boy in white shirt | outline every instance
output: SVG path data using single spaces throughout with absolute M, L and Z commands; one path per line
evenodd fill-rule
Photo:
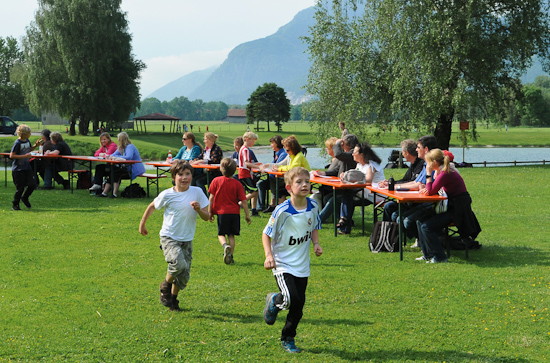
M 208 199 L 200 188 L 191 186 L 193 168 L 187 161 L 178 160 L 171 166 L 171 173 L 175 186 L 162 192 L 149 204 L 144 213 L 139 226 L 139 231 L 143 236 L 147 235 L 146 222 L 155 209 L 165 208 L 162 227 L 159 234 L 161 245 L 168 267 L 165 279 L 160 285 L 160 302 L 174 311 L 179 311 L 178 292 L 186 287 L 189 280 L 192 255 L 192 241 L 194 237 L 196 226 L 197 214 L 205 221 L 209 220 Z
M 295 167 L 285 174 L 285 187 L 290 195 L 289 199 L 277 206 L 263 232 L 262 241 L 266 258 L 264 264 L 265 269 L 272 270 L 281 293 L 269 293 L 266 298 L 266 306 L 264 310 L 264 319 L 267 324 L 273 325 L 280 310 L 289 310 L 286 321 L 281 334 L 281 343 L 286 352 L 297 353 L 301 351 L 295 344 L 296 329 L 302 317 L 305 300 L 305 295 L 310 269 L 310 259 L 309 252 L 310 244 L 313 243 L 315 255 L 320 256 L 323 252 L 318 240 L 318 231 L 321 227 L 318 204 L 307 196 L 310 192 L 309 171 L 302 167 Z

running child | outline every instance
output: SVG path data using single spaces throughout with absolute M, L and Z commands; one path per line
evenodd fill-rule
M 280 310 L 289 310 L 281 335 L 281 345 L 287 352 L 296 353 L 302 351 L 295 344 L 296 329 L 302 317 L 306 289 L 310 272 L 310 260 L 309 249 L 312 242 L 315 255 L 320 256 L 323 251 L 319 243 L 318 231 L 321 227 L 318 204 L 307 196 L 310 192 L 309 171 L 302 167 L 296 167 L 287 172 L 284 177 L 286 190 L 290 193 L 290 198 L 277 206 L 263 232 L 262 241 L 266 258 L 264 264 L 265 269 L 272 270 L 280 292 L 267 294 L 265 308 L 263 313 L 265 322 L 269 325 L 273 325 Z
M 186 287 L 189 280 L 192 257 L 192 241 L 194 237 L 196 227 L 197 213 L 205 222 L 209 219 L 207 198 L 200 188 L 191 186 L 193 168 L 187 161 L 179 160 L 171 166 L 171 171 L 174 187 L 163 191 L 149 204 L 144 213 L 139 226 L 139 232 L 144 236 L 148 234 L 146 223 L 148 219 L 156 209 L 164 208 L 163 224 L 159 234 L 161 247 L 168 265 L 166 277 L 160 284 L 160 302 L 174 311 L 179 311 L 178 293 Z
M 245 192 L 243 187 L 240 182 L 232 177 L 236 170 L 236 164 L 234 160 L 230 158 L 223 158 L 220 164 L 220 169 L 223 175 L 213 179 L 209 187 L 209 209 L 210 221 L 213 222 L 215 214 L 217 215 L 218 233 L 218 239 L 224 250 L 224 264 L 234 264 L 235 240 L 235 236 L 240 235 L 240 207 L 239 202 L 242 201 L 242 205 L 245 212 L 245 217 L 247 224 L 251 223 Z
M 31 128 L 23 123 L 17 127 L 16 132 L 18 136 L 13 145 L 9 157 L 13 160 L 12 169 L 12 175 L 13 181 L 16 187 L 16 191 L 13 198 L 12 205 L 12 209 L 16 211 L 21 210 L 20 205 L 20 201 L 28 208 L 32 208 L 29 199 L 30 196 L 36 188 L 36 183 L 33 175 L 33 171 L 30 163 L 31 151 L 40 145 L 40 139 L 32 146 L 28 138 L 31 136 Z

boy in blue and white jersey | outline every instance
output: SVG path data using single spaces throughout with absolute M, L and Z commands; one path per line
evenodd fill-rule
M 295 167 L 285 174 L 285 187 L 291 198 L 277 206 L 263 232 L 262 239 L 265 255 L 264 268 L 272 270 L 279 288 L 280 293 L 269 293 L 266 298 L 266 305 L 264 311 L 264 319 L 267 324 L 273 325 L 280 310 L 289 310 L 286 321 L 281 334 L 281 343 L 286 352 L 297 353 L 301 351 L 295 344 L 296 329 L 302 317 L 305 300 L 305 295 L 310 269 L 309 247 L 313 243 L 315 255 L 320 256 L 323 252 L 318 240 L 318 231 L 321 227 L 318 204 L 314 200 L 307 197 L 310 193 L 309 171 L 301 167 Z

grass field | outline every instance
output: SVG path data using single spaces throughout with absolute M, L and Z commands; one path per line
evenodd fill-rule
M 333 238 L 330 223 L 319 234 L 324 253 L 320 258 L 312 257 L 312 269 L 303 319 L 298 329 L 297 343 L 305 351 L 295 357 L 280 349 L 278 339 L 286 314 L 282 312 L 274 326 L 268 326 L 261 320 L 265 294 L 277 288 L 271 273 L 264 270 L 261 232 L 267 221 L 267 216 L 254 217 L 252 225 L 243 224 L 233 266 L 223 265 L 221 248 L 217 242 L 215 224 L 198 220 L 190 284 L 179 296 L 184 312 L 171 312 L 158 302 L 158 286 L 164 275 L 166 266 L 158 246 L 158 234 L 163 214 L 157 210 L 149 221 L 150 236 L 144 237 L 137 232 L 139 221 L 149 199 L 109 199 L 92 197 L 85 191 L 37 191 L 31 196 L 32 209 L 15 212 L 9 208 L 14 189 L 11 181 L 4 187 L 4 174 L 0 173 L 0 216 L 3 226 L 0 232 L 0 361 L 244 361 L 248 362 L 301 361 L 336 362 L 344 361 L 509 362 L 546 362 L 550 354 L 550 247 L 550 199 L 547 184 L 550 167 L 515 167 L 462 169 L 483 231 L 478 239 L 484 246 L 465 260 L 463 252 L 454 252 L 448 264 L 427 265 L 414 260 L 420 251 L 407 248 L 403 263 L 397 254 L 370 254 L 367 245 L 368 238 L 355 229 L 351 236 Z M 168 181 L 163 179 L 163 188 L 169 187 Z
M 478 128 L 479 138 L 476 142 L 470 142 L 468 146 L 482 146 L 486 145 L 501 146 L 550 146 L 550 128 L 509 128 L 508 132 L 501 128 L 483 128 Z M 162 123 L 149 122 L 147 128 L 149 134 L 139 134 L 135 131 L 129 131 L 131 139 L 137 146 L 144 160 L 159 160 L 165 158 L 170 149 L 174 154 L 181 146 L 181 134 L 162 133 Z M 193 132 L 201 143 L 207 124 L 210 131 L 219 135 L 218 143 L 223 150 L 233 150 L 233 139 L 246 131 L 247 125 L 215 121 L 209 121 L 193 122 L 194 127 Z M 280 133 L 283 137 L 294 134 L 303 145 L 318 145 L 316 135 L 308 122 L 290 122 L 283 125 L 283 133 Z M 68 143 L 71 147 L 74 154 L 88 155 L 93 153 L 99 146 L 99 138 L 95 136 L 77 136 L 65 136 Z M 368 140 L 372 145 L 389 146 L 397 146 L 404 136 L 389 132 Z M 277 132 L 258 131 L 259 139 L 256 146 L 264 146 L 269 145 L 269 139 Z M 0 137 L 0 151 L 9 151 L 16 137 Z M 34 132 L 39 132 L 43 127 L 40 122 L 27 122 Z M 457 125 L 451 139 L 451 146 L 461 146 L 457 136 Z M 65 126 L 47 126 L 52 130 L 65 132 Z M 335 126 L 334 135 L 338 137 L 339 133 Z M 410 137 L 415 138 L 423 135 L 411 134 Z M 170 124 L 165 124 L 167 131 Z

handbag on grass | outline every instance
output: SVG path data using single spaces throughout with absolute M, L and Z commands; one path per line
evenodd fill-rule
M 444 200 L 438 201 L 435 205 L 435 213 L 437 214 L 441 214 L 447 212 L 448 208 L 448 199 L 446 199 Z M 446 193 L 443 189 L 439 189 L 438 194 L 441 196 L 448 197 Z

